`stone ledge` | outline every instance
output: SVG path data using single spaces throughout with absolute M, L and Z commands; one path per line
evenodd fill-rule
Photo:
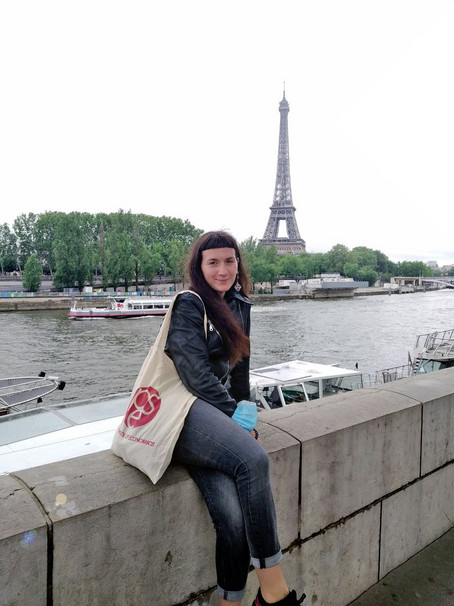
M 286 553 L 283 563 L 290 584 L 309 593 L 309 602 L 333 606 L 343 606 L 376 582 L 386 572 L 442 534 L 453 521 L 453 431 L 449 429 L 453 413 L 454 369 L 341 396 L 260 414 L 259 430 L 269 454 L 281 542 Z M 0 606 L 34 606 L 47 603 L 47 579 L 52 579 L 53 604 L 93 604 L 173 606 L 177 604 L 215 605 L 214 531 L 203 501 L 184 468 L 172 465 L 156 486 L 141 473 L 107 451 L 0 477 Z M 258 583 L 251 573 L 244 604 L 251 602 Z M 443 438 L 443 450 L 438 445 L 440 434 Z

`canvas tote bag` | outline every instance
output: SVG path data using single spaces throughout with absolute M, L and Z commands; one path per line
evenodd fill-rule
M 177 297 L 183 293 L 193 291 L 181 291 L 176 294 L 166 315 L 155 342 L 144 361 L 135 383 L 124 418 L 115 432 L 111 448 L 115 454 L 144 473 L 155 483 L 160 479 L 170 462 L 175 445 L 190 407 L 197 397 L 188 391 L 180 379 L 173 362 L 164 352 L 167 339 L 173 306 Z M 205 336 L 207 331 L 207 317 L 205 311 L 204 318 Z

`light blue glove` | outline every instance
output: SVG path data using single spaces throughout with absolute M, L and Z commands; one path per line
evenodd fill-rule
M 246 430 L 250 431 L 256 426 L 257 422 L 257 408 L 256 403 L 244 400 L 238 403 L 235 411 L 231 418 L 239 425 Z

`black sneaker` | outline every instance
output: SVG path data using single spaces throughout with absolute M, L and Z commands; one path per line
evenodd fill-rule
M 303 593 L 299 599 L 297 597 L 296 591 L 292 590 L 286 597 L 279 601 L 272 604 L 271 606 L 299 606 L 303 602 L 307 595 Z M 252 606 L 270 606 L 264 599 L 259 588 L 257 595 L 252 604 Z

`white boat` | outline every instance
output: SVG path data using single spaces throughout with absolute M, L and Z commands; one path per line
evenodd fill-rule
M 256 402 L 259 409 L 271 410 L 299 402 L 304 402 L 354 390 L 363 388 L 362 374 L 357 370 L 344 369 L 336 365 L 329 365 L 297 360 L 256 369 L 250 372 L 251 398 Z
M 442 331 L 437 331 L 430 333 L 419 335 L 417 339 L 411 362 L 413 366 L 414 374 L 423 374 L 434 371 L 454 367 L 454 329 Z
M 164 316 L 171 305 L 172 297 L 158 296 L 151 297 L 141 296 L 113 296 L 109 298 L 109 307 L 79 307 L 75 303 L 71 308 L 68 314 L 69 318 L 78 320 L 85 319 L 114 318 L 114 319 L 143 317 L 154 316 Z
M 17 412 L 30 406 L 34 408 L 42 402 L 42 398 L 58 389 L 63 390 L 65 386 L 65 382 L 54 376 L 47 377 L 45 372 L 41 372 L 38 376 L 27 376 L 6 378 L 0 379 L 0 415 L 5 415 L 12 412 Z
M 115 432 L 126 409 L 130 394 L 120 394 L 97 399 L 42 406 L 22 412 L 0 416 L 0 474 L 9 473 L 19 470 L 31 468 L 96 452 L 109 449 Z
M 390 382 L 404 378 L 454 367 L 454 329 L 447 329 L 449 330 L 437 331 L 416 336 L 416 342 L 412 352 L 408 352 L 408 360 L 407 364 L 383 369 L 373 374 L 363 376 L 364 387 L 368 387 Z

